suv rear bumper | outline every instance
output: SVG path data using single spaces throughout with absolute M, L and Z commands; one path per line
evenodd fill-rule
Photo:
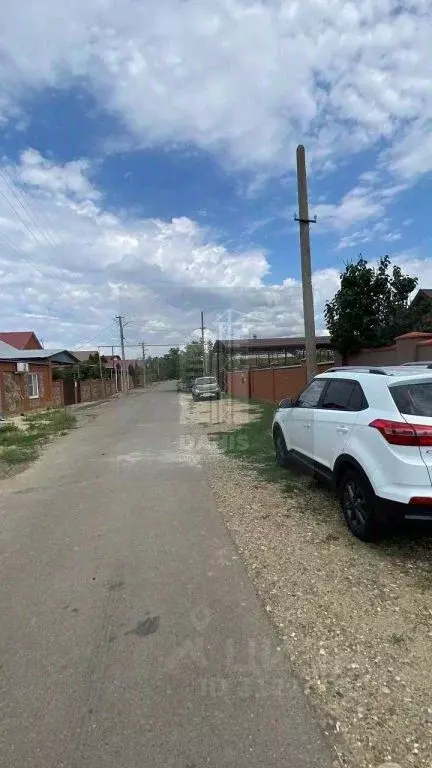
M 389 521 L 394 520 L 401 520 L 406 519 L 417 520 L 432 521 L 432 504 L 428 505 L 406 504 L 400 502 L 396 502 L 380 497 L 376 497 L 376 510 L 379 518 Z

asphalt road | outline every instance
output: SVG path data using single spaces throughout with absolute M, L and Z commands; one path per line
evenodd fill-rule
M 277 642 L 214 503 L 203 469 L 182 448 L 185 428 L 181 421 L 177 394 L 159 389 L 131 395 L 89 411 L 81 427 L 49 447 L 35 466 L 0 485 L 0 762 L 2 768 L 242 768 L 325 768 L 332 764 L 332 755 Z

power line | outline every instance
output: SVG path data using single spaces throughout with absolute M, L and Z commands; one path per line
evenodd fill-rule
M 11 177 L 6 168 L 0 171 L 0 176 L 4 181 L 6 185 L 25 212 L 40 231 L 42 235 L 48 244 L 55 248 L 57 245 L 50 240 L 42 229 L 42 227 L 39 216 L 33 207 L 32 212 L 28 209 L 32 207 L 30 202 L 24 202 L 24 196 L 22 192 Z M 11 183 L 9 185 L 7 178 Z M 48 233 L 50 235 L 49 230 Z
M 22 223 L 31 236 L 36 242 L 40 247 L 42 244 L 36 236 L 25 220 L 15 206 L 11 202 L 5 194 L 3 190 L 0 187 L 0 194 L 4 199 L 8 205 Z M 53 266 L 58 267 L 54 263 Z
M 109 328 L 112 328 L 113 326 L 114 321 L 111 321 L 109 324 L 99 329 L 100 330 L 89 339 L 85 342 L 81 342 L 80 345 L 85 346 L 95 339 L 96 338 L 102 333 Z M 99 345 L 102 346 L 106 346 L 104 345 Z M 107 346 L 111 346 L 113 345 L 109 345 Z
M 23 251 L 5 236 L 0 232 L 0 239 L 4 242 L 11 248 L 21 255 L 24 259 L 26 261 L 38 271 L 43 277 L 48 278 L 52 280 L 59 285 L 62 291 L 64 290 L 64 285 L 55 277 L 41 268 Z
M 31 265 L 35 269 L 44 277 L 50 279 L 59 286 L 62 292 L 65 290 L 65 284 L 48 272 L 40 267 L 37 263 L 32 260 L 24 251 L 11 241 L 2 233 L 0 233 L 0 239 L 7 245 L 21 255 L 23 259 Z M 88 309 L 99 317 L 99 320 L 102 316 L 101 313 L 92 306 L 88 306 Z

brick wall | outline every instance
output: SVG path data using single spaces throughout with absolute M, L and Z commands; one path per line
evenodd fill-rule
M 226 377 L 228 394 L 239 397 L 250 397 L 251 399 L 269 402 L 278 402 L 285 397 L 292 397 L 298 394 L 306 385 L 307 379 L 305 365 L 298 366 L 276 367 L 262 369 L 255 369 L 227 372 Z M 318 364 L 318 374 L 323 372 L 335 364 L 328 362 Z
M 83 403 L 104 399 L 111 396 L 115 391 L 115 386 L 114 382 L 108 379 L 103 381 L 99 380 L 88 380 L 80 381 L 80 402 Z
M 376 366 L 393 365 L 399 365 L 408 362 L 428 361 L 432 359 L 432 334 L 420 332 L 412 332 L 395 338 L 395 343 L 391 345 L 367 349 L 362 349 L 355 353 L 348 355 L 345 362 L 346 365 Z M 335 357 L 335 365 L 342 365 L 343 363 L 340 355 L 336 352 Z
M 63 382 L 61 380 L 57 380 L 52 382 L 52 402 L 54 407 L 63 407 L 64 403 Z
M 35 398 L 30 398 L 28 394 L 28 374 L 16 372 L 16 362 L 0 361 L 0 411 L 5 414 L 17 414 L 31 410 L 47 407 L 52 405 L 52 391 L 51 368 L 49 363 L 30 363 L 29 368 L 30 373 L 37 374 L 38 380 L 39 396 Z

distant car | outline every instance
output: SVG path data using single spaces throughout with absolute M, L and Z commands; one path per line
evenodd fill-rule
M 192 399 L 195 401 L 205 398 L 215 398 L 220 399 L 221 395 L 221 390 L 216 377 L 202 377 L 195 379 L 192 389 Z
M 177 382 L 177 392 L 184 392 L 186 393 L 191 391 L 192 389 L 193 383 L 193 379 L 183 379 L 178 381 Z
M 408 366 L 388 367 L 377 368 L 348 367 L 330 370 L 315 377 L 295 400 L 283 399 L 274 417 L 273 432 L 277 461 L 280 466 L 289 466 L 292 462 L 332 485 L 338 493 L 346 523 L 354 535 L 363 540 L 371 540 L 382 528 L 399 519 L 432 520 L 432 371 L 424 367 Z

